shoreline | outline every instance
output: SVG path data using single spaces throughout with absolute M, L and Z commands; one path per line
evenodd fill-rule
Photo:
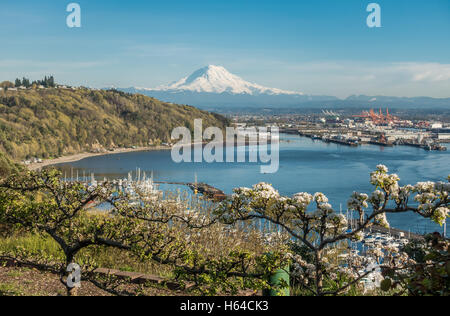
M 39 163 L 33 163 L 25 166 L 31 171 L 35 171 L 40 169 L 46 167 L 54 165 L 67 163 L 80 161 L 84 159 L 92 157 L 101 156 L 111 155 L 125 153 L 135 152 L 154 151 L 171 150 L 172 147 L 164 146 L 154 146 L 152 147 L 125 148 L 120 148 L 113 151 L 104 152 L 100 153 L 90 153 L 88 152 L 70 155 L 65 156 L 53 159 L 44 160 L 43 162 Z
M 41 163 L 32 163 L 25 166 L 31 171 L 35 171 L 45 167 L 61 164 L 80 161 L 81 160 L 92 157 L 101 156 L 111 155 L 125 153 L 137 152 L 152 151 L 157 151 L 172 150 L 174 146 L 154 146 L 150 147 L 126 148 L 118 148 L 113 151 L 109 151 L 100 153 L 90 153 L 88 152 L 70 155 L 59 157 L 59 158 L 43 160 Z M 245 146 L 257 145 L 259 142 L 246 142 Z M 200 143 L 192 143 L 191 146 L 197 145 Z M 202 145 L 208 144 L 207 142 L 203 142 Z M 239 146 L 235 142 L 234 147 Z M 216 144 L 223 144 L 221 141 Z M 209 144 L 214 144 L 213 142 Z

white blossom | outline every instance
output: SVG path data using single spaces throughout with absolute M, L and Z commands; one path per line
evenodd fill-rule
M 368 203 L 367 202 L 369 198 L 367 194 L 360 193 L 356 192 L 354 192 L 351 197 L 347 204 L 349 209 L 352 210 L 358 210 L 362 208 L 366 208 L 368 207 Z
M 270 184 L 264 183 L 259 183 L 254 186 L 253 189 L 260 198 L 267 199 L 276 199 L 280 197 L 280 195 L 277 190 L 274 189 Z
M 313 196 L 311 194 L 307 193 L 298 193 L 293 196 L 293 200 L 294 200 L 300 205 L 306 208 L 312 201 L 313 200 Z
M 369 200 L 372 204 L 377 205 L 381 205 L 385 200 L 385 195 L 382 191 L 378 190 L 377 190 L 372 193 L 370 198 Z
M 391 227 L 387 219 L 386 213 L 382 213 L 382 214 L 377 215 L 374 220 L 374 221 L 377 225 L 387 228 Z
M 319 193 L 315 193 L 314 198 L 314 200 L 318 203 L 328 203 L 329 200 L 328 199 L 323 193 L 317 192 Z
M 420 182 L 416 184 L 415 189 L 419 192 L 431 192 L 433 189 L 434 191 L 435 183 L 433 182 Z
M 389 169 L 388 170 L 387 166 L 380 164 L 381 165 L 377 165 L 377 170 L 383 173 L 388 173 Z
M 432 219 L 439 224 L 442 225 L 445 223 L 447 217 L 449 217 L 450 210 L 446 207 L 438 207 L 434 212 L 432 216 Z

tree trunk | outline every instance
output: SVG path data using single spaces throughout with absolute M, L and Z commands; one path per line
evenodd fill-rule
M 67 292 L 67 296 L 74 297 L 74 296 L 78 296 L 78 289 L 80 285 L 73 282 L 79 282 L 81 279 L 81 275 L 74 275 L 75 270 L 72 271 L 73 267 L 73 262 L 74 254 L 70 253 L 69 253 L 67 254 L 66 255 L 66 260 L 65 283 Z M 78 274 L 82 273 L 78 270 Z M 78 264 L 77 267 L 79 268 Z
M 323 280 L 323 274 L 321 260 L 322 254 L 320 250 L 316 250 L 315 253 L 315 259 L 316 275 L 315 282 L 316 288 L 316 292 L 318 296 L 322 296 Z
M 78 296 L 78 288 L 76 287 L 71 288 L 67 287 L 67 296 L 72 297 L 74 297 Z
M 359 225 L 361 226 L 363 225 L 365 221 L 364 216 L 364 212 L 360 212 Z

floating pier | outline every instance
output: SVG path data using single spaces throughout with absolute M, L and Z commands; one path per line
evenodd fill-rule
M 201 194 L 215 201 L 219 202 L 224 200 L 228 197 L 227 196 L 223 191 L 205 183 L 192 183 L 180 182 L 160 181 L 154 181 L 154 183 L 161 184 L 177 185 L 186 186 L 190 188 L 193 192 Z
M 189 183 L 188 185 L 192 190 L 210 198 L 215 201 L 222 201 L 226 199 L 227 197 L 224 192 L 207 184 L 203 183 Z

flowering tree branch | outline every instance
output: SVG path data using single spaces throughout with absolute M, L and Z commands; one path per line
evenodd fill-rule
M 263 183 L 256 185 L 251 189 L 247 188 L 236 188 L 232 197 L 221 205 L 217 212 L 226 223 L 259 219 L 267 221 L 278 226 L 296 242 L 303 244 L 312 252 L 315 272 L 315 294 L 322 295 L 330 293 L 323 290 L 323 277 L 326 272 L 326 268 L 323 262 L 324 252 L 328 247 L 347 240 L 361 240 L 365 231 L 374 224 L 389 227 L 386 213 L 400 213 L 413 212 L 442 225 L 449 214 L 449 183 L 419 182 L 415 186 L 409 185 L 400 187 L 398 183 L 400 179 L 396 174 L 390 174 L 385 166 L 379 165 L 369 178 L 376 190 L 370 195 L 354 192 L 348 203 L 349 211 L 359 213 L 359 220 L 355 229 L 349 230 L 351 225 L 343 214 L 337 214 L 328 202 L 328 198 L 322 193 L 311 194 L 307 193 L 299 193 L 291 197 L 283 197 L 270 185 Z M 365 274 L 356 276 L 356 282 L 350 282 L 335 292 L 340 292 L 364 278 Z M 409 203 L 413 195 L 417 206 L 410 206 Z M 366 216 L 370 204 L 373 212 Z M 391 203 L 396 207 L 389 207 Z

